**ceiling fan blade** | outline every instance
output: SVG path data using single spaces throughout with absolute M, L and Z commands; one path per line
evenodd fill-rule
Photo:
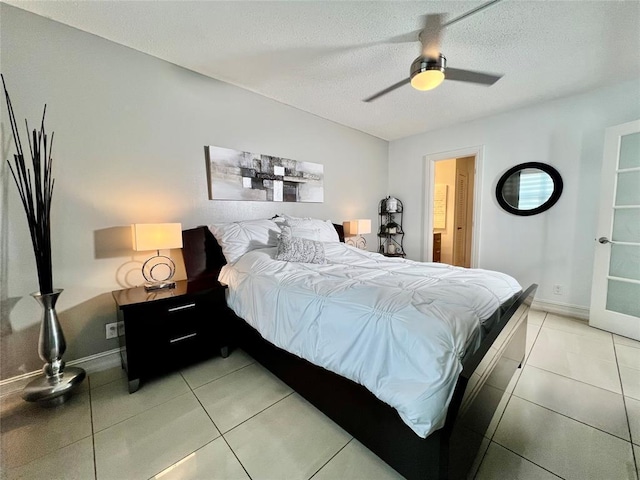
M 406 78 L 399 82 L 363 100 L 363 102 L 370 102 L 396 89 L 406 84 L 410 83 L 410 78 Z
M 445 79 L 450 80 L 473 83 L 487 85 L 494 85 L 503 75 L 499 75 L 481 72 L 466 70 L 451 68 L 447 67 L 445 71 Z
M 440 29 L 441 30 L 445 27 L 452 25 L 503 0 L 490 0 L 485 3 L 461 15 L 441 24 Z M 380 43 L 405 43 L 417 41 L 419 40 L 419 36 L 424 29 L 425 28 L 408 33 L 396 36 L 388 39 Z M 424 18 L 429 17 L 429 15 L 425 15 Z
M 439 57 L 444 15 L 442 14 L 431 14 L 426 15 L 425 26 L 420 35 L 420 40 L 422 43 L 422 55 L 427 58 L 436 59 Z
M 423 29 L 419 29 L 408 33 L 392 37 L 380 43 L 402 43 L 419 42 L 419 36 Z
M 479 12 L 503 0 L 491 0 L 461 15 L 450 20 L 443 24 L 443 27 L 447 27 Z

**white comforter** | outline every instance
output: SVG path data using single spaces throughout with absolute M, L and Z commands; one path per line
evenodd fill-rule
M 422 437 L 443 426 L 457 377 L 462 369 L 461 360 L 467 348 L 475 348 L 478 327 L 505 301 L 522 289 L 512 277 L 497 272 L 465 269 L 436 263 L 420 263 L 362 251 L 341 243 L 325 243 L 327 265 L 285 262 L 273 260 L 276 248 L 266 248 L 248 252 L 236 262 L 221 269 L 220 281 L 229 286 L 228 304 L 237 314 L 260 332 L 263 337 L 277 346 L 363 385 L 383 401 L 394 407 L 405 422 Z

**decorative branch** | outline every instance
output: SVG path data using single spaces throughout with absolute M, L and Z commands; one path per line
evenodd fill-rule
M 14 163 L 7 161 L 25 211 L 36 262 L 40 293 L 45 294 L 53 292 L 53 283 L 51 249 L 50 217 L 54 183 L 52 176 L 52 156 L 53 132 L 51 136 L 51 141 L 48 145 L 45 127 L 46 104 L 44 108 L 40 130 L 34 129 L 30 137 L 28 124 L 25 119 L 31 157 L 31 169 L 27 168 L 13 108 L 3 75 L 0 74 L 7 104 L 12 133 L 17 152 L 14 156 Z

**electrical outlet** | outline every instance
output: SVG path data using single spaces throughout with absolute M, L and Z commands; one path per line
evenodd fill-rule
M 122 336 L 125 334 L 124 323 L 123 321 L 119 321 L 118 323 L 117 321 L 117 334 L 118 336 Z
M 563 295 L 564 292 L 563 287 L 562 285 L 556 284 L 554 285 L 553 286 L 553 294 L 558 295 Z
M 112 322 L 114 323 L 110 323 L 106 324 L 106 339 L 118 338 L 118 322 Z

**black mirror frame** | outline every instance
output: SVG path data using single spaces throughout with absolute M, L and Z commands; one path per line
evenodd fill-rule
M 500 178 L 496 187 L 496 198 L 500 206 L 506 211 L 514 215 L 523 216 L 529 216 L 541 213 L 551 208 L 557 202 L 561 195 L 563 190 L 563 182 L 560 173 L 553 167 L 547 164 L 536 162 L 527 162 L 515 166 L 506 171 Z M 502 190 L 509 177 L 516 172 L 528 168 L 533 168 L 541 170 L 548 174 L 552 179 L 554 186 L 553 191 L 549 199 L 537 208 L 528 210 L 522 210 L 515 208 L 506 202 L 502 194 Z

